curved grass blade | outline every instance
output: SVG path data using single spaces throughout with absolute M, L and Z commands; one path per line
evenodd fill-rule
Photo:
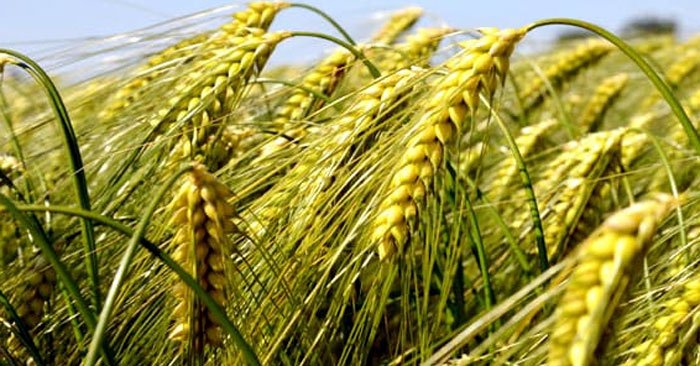
M 304 3 L 289 3 L 289 8 L 293 7 L 300 8 L 308 10 L 317 14 L 323 18 L 331 24 L 346 40 L 350 45 L 355 46 L 356 43 L 346 30 L 329 15 L 324 12 L 318 8 Z
M 292 37 L 309 37 L 322 39 L 327 40 L 336 44 L 346 49 L 365 65 L 368 70 L 374 79 L 377 79 L 381 77 L 381 73 L 373 63 L 359 50 L 351 44 L 343 41 L 335 37 L 320 33 L 313 32 L 297 31 L 290 32 Z
M 49 99 L 62 131 L 64 144 L 68 154 L 73 174 L 73 182 L 76 195 L 82 208 L 89 211 L 91 207 L 86 176 L 77 138 L 73 129 L 71 121 L 64 103 L 55 85 L 46 73 L 38 64 L 28 57 L 15 51 L 0 48 L 0 54 L 6 54 L 17 60 L 12 62 L 27 72 L 43 87 Z M 93 224 L 85 218 L 82 222 L 82 235 L 86 253 L 85 258 L 88 275 L 91 287 L 93 305 L 98 311 L 101 301 L 99 286 L 98 261 L 96 249 Z

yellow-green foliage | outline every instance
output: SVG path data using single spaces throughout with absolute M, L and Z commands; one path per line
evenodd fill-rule
M 276 20 L 293 11 L 325 21 L 299 3 L 253 2 L 224 17 L 216 10 L 144 30 L 135 46 L 149 54 L 135 57 L 112 44 L 128 37 L 109 38 L 109 55 L 70 48 L 55 55 L 69 55 L 97 76 L 78 82 L 71 64 L 49 69 L 68 114 L 32 64 L 9 52 L 0 55 L 0 293 L 0 365 L 88 365 L 93 355 L 101 365 L 287 365 L 441 364 L 462 365 L 697 365 L 700 359 L 700 274 L 697 258 L 700 241 L 699 163 L 693 137 L 679 122 L 682 109 L 697 127 L 700 115 L 698 37 L 679 43 L 672 35 L 649 35 L 629 41 L 652 64 L 646 73 L 608 41 L 592 37 L 554 43 L 535 52 L 528 45 L 531 26 L 513 29 L 475 28 L 478 24 L 431 24 L 420 8 L 394 11 L 371 37 L 340 40 L 325 34 L 321 48 L 303 49 L 311 62 L 288 63 L 281 49 L 295 50 L 300 37 L 314 36 L 308 22 L 283 28 Z M 650 82 L 649 75 L 658 75 L 679 103 L 673 111 Z

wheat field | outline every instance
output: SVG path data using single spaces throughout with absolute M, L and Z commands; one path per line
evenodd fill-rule
M 410 6 L 387 15 L 371 36 L 357 39 L 320 9 L 299 3 L 252 2 L 229 14 L 214 13 L 174 20 L 142 34 L 135 44 L 116 37 L 92 50 L 65 49 L 36 61 L 9 48 L 0 51 L 0 365 L 700 365 L 700 177 L 693 172 L 700 168 L 700 36 L 683 38 L 659 31 L 620 36 L 582 20 L 546 19 L 513 29 L 459 28 L 464 25 L 424 25 L 422 9 Z M 335 27 L 333 34 L 276 28 L 275 18 L 293 7 Z M 311 63 L 272 63 L 279 47 L 310 37 L 322 42 Z M 556 24 L 586 31 L 526 52 L 530 34 Z M 76 75 L 82 58 L 112 60 Z

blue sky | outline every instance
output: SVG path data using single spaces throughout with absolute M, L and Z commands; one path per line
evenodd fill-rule
M 518 26 L 537 19 L 557 16 L 574 17 L 590 21 L 614 30 L 620 28 L 624 21 L 637 16 L 652 15 L 675 18 L 685 32 L 700 31 L 700 0 L 661 1 L 645 0 L 600 0 L 578 1 L 552 0 L 509 1 L 505 0 L 458 1 L 420 0 L 407 1 L 393 0 L 383 1 L 357 0 L 327 1 L 309 0 L 308 3 L 321 7 L 356 35 L 367 36 L 371 30 L 378 26 L 378 21 L 372 21 L 367 15 L 380 11 L 400 8 L 409 5 L 417 5 L 426 9 L 429 19 L 434 21 L 441 19 L 454 26 L 464 28 L 487 26 L 509 27 Z M 38 48 L 54 45 L 51 41 L 111 35 L 140 28 L 176 17 L 219 6 L 232 5 L 232 1 L 216 0 L 151 0 L 147 1 L 127 0 L 5 0 L 0 15 L 0 47 L 8 47 L 31 54 Z M 328 30 L 326 26 L 321 26 L 314 16 L 300 10 L 286 11 L 279 19 L 282 25 L 297 30 Z

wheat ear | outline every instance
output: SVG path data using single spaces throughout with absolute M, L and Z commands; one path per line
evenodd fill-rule
M 226 304 L 224 266 L 224 250 L 230 250 L 227 235 L 235 230 L 233 223 L 234 209 L 228 201 L 232 195 L 228 188 L 207 172 L 203 166 L 197 165 L 191 172 L 171 204 L 173 215 L 171 223 L 177 229 L 172 241 L 174 249 L 173 258 L 198 281 L 221 307 Z M 223 340 L 221 330 L 207 309 L 184 283 L 179 282 L 175 285 L 174 292 L 177 303 L 172 315 L 176 323 L 168 338 L 182 343 L 184 348 L 200 355 L 206 345 L 219 346 Z
M 207 151 L 207 144 L 216 143 L 217 139 L 212 139 L 218 130 L 222 130 L 220 121 L 237 101 L 249 79 L 260 71 L 267 61 L 275 46 L 281 41 L 289 37 L 289 32 L 266 33 L 261 30 L 244 37 L 234 37 L 228 41 L 234 46 L 231 50 L 226 49 L 216 50 L 216 56 L 201 63 L 196 70 L 185 76 L 183 84 L 188 86 L 169 102 L 170 106 L 160 111 L 158 116 L 150 122 L 162 130 L 180 122 L 187 122 L 187 126 L 195 132 L 190 136 L 183 136 L 180 149 L 173 152 L 187 157 L 205 155 Z M 213 168 L 221 162 L 207 162 Z
M 403 43 L 396 45 L 394 52 L 390 52 L 385 55 L 385 58 L 380 61 L 379 65 L 381 69 L 390 73 L 413 65 L 423 67 L 427 67 L 431 57 L 438 47 L 444 36 L 454 31 L 449 28 L 420 28 L 413 34 L 408 35 Z
M 115 117 L 119 112 L 124 110 L 130 106 L 135 100 L 139 99 L 150 84 L 163 73 L 163 66 L 184 57 L 187 58 L 192 48 L 205 42 L 209 35 L 207 34 L 199 34 L 193 37 L 185 39 L 165 49 L 157 54 L 150 57 L 143 66 L 139 67 L 135 73 L 137 75 L 128 82 L 116 92 L 107 106 L 100 112 L 99 117 L 103 119 L 107 119 Z
M 279 184 L 280 189 L 276 188 L 266 194 L 266 198 L 259 201 L 265 203 L 264 207 L 252 210 L 257 213 L 257 219 L 253 221 L 252 230 L 258 237 L 264 233 L 264 228 L 271 224 L 283 209 L 278 202 L 297 202 L 292 198 L 301 190 L 306 192 L 305 196 L 311 197 L 313 193 L 327 189 L 328 177 L 332 177 L 341 166 L 352 141 L 367 130 L 380 124 L 384 120 L 391 118 L 391 114 L 386 112 L 392 109 L 400 98 L 408 92 L 412 83 L 422 73 L 417 69 L 404 69 L 377 80 L 367 87 L 356 94 L 355 100 L 339 118 L 322 131 L 321 143 L 324 148 L 303 155 L 302 159 L 283 179 L 291 184 Z
M 544 100 L 548 90 L 545 81 L 546 79 L 555 90 L 559 90 L 564 84 L 572 79 L 582 71 L 591 66 L 599 61 L 612 50 L 612 46 L 606 42 L 597 40 L 592 40 L 578 46 L 575 49 L 562 52 L 554 64 L 548 67 L 544 73 L 544 79 L 538 77 L 533 79 L 531 83 L 526 85 L 521 95 L 525 112 L 527 112 L 539 106 Z
M 205 51 L 217 45 L 220 39 L 229 37 L 244 36 L 257 29 L 267 29 L 279 11 L 289 5 L 282 2 L 254 2 L 249 4 L 249 7 L 233 15 L 233 21 L 220 27 L 221 31 L 212 35 L 208 33 L 199 34 L 181 41 L 150 57 L 143 66 L 136 70 L 136 76 L 116 92 L 111 101 L 100 114 L 100 118 L 111 118 L 140 98 L 154 80 L 161 76 L 166 65 L 180 59 L 183 63 L 197 58 L 198 54 L 192 50 L 202 45 Z
M 418 7 L 407 7 L 409 8 L 402 9 L 392 14 L 390 18 L 372 37 L 371 43 L 390 45 L 404 32 L 413 26 L 423 14 L 423 10 Z
M 672 64 L 669 67 L 664 73 L 665 78 L 671 88 L 677 89 L 685 78 L 687 77 L 700 66 L 700 52 L 693 48 L 687 48 L 680 57 Z M 647 98 L 642 104 L 642 108 L 651 108 L 654 104 L 660 100 L 660 96 L 656 92 Z
M 441 166 L 446 145 L 456 137 L 469 113 L 474 114 L 478 107 L 480 94 L 484 93 L 488 97 L 492 97 L 497 88 L 505 79 L 508 69 L 510 56 L 516 44 L 525 34 L 525 30 L 499 30 L 490 28 L 482 30 L 484 37 L 464 43 L 465 51 L 451 59 L 446 64 L 447 74 L 436 82 L 433 94 L 427 99 L 425 111 L 420 114 L 416 131 L 408 141 L 398 164 L 398 169 L 392 176 L 379 208 L 379 213 L 373 223 L 372 241 L 378 244 L 377 251 L 381 261 L 390 258 L 395 251 L 400 251 L 408 239 L 410 227 L 418 212 L 418 206 L 431 186 L 436 172 Z
M 604 79 L 594 92 L 581 114 L 579 119 L 578 124 L 582 131 L 596 131 L 602 122 L 608 109 L 612 106 L 614 102 L 627 84 L 629 77 L 626 73 L 622 73 Z
M 572 167 L 565 179 L 563 184 L 552 198 L 543 200 L 541 209 L 545 231 L 545 241 L 548 245 L 550 258 L 557 258 L 564 254 L 569 242 L 577 242 L 582 240 L 592 232 L 599 224 L 603 214 L 609 209 L 612 199 L 611 194 L 616 189 L 618 179 L 608 177 L 620 172 L 620 157 L 621 141 L 625 132 L 624 128 L 592 135 L 598 139 L 584 139 L 578 151 L 573 153 L 581 156 L 578 164 Z M 541 192 L 547 189 L 547 186 L 537 186 L 536 189 Z
M 637 365 L 645 366 L 679 365 L 683 354 L 681 347 L 682 329 L 690 323 L 700 322 L 696 309 L 700 303 L 700 278 L 696 276 L 685 281 L 682 294 L 665 301 L 661 306 L 661 316 L 651 319 L 649 328 L 653 329 L 653 337 L 636 346 L 634 350 L 634 356 L 625 361 L 625 366 Z
M 577 258 L 577 263 L 555 310 L 555 320 L 549 339 L 548 365 L 590 365 L 602 333 L 634 273 L 634 267 L 652 239 L 658 226 L 675 204 L 674 199 L 667 195 L 659 195 L 656 199 L 637 203 L 613 214 L 581 245 Z

